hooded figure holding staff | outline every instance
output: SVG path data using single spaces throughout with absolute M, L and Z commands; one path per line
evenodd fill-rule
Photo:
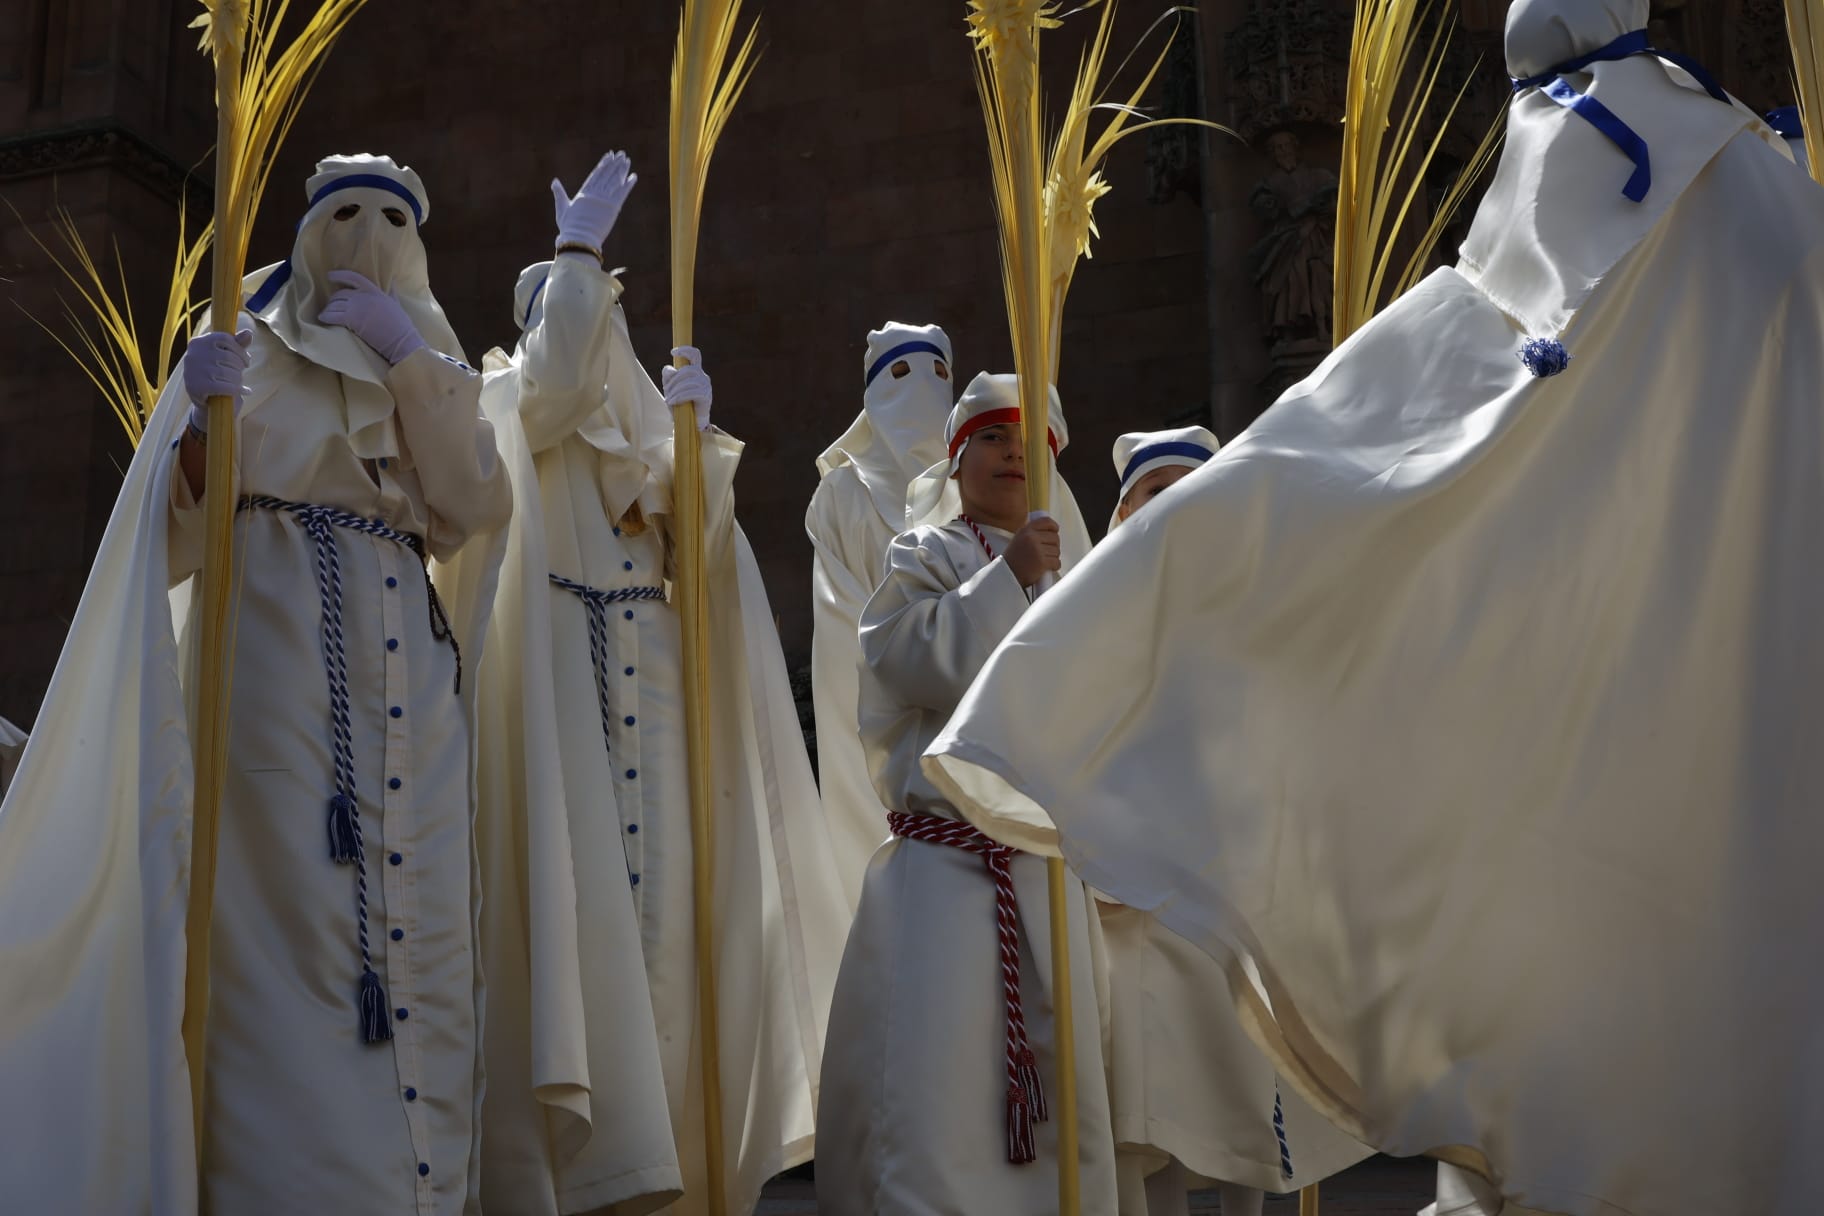
M 717 998 L 729 1211 L 750 1212 L 767 1178 L 810 1158 L 822 1033 L 847 920 L 778 638 L 757 564 L 734 516 L 733 478 L 744 445 L 709 422 L 714 391 L 695 348 L 678 348 L 688 366 L 663 368 L 661 391 L 639 365 L 602 251 L 635 180 L 625 154 L 607 154 L 572 195 L 557 181 L 555 258 L 526 268 L 513 293 L 522 336 L 513 353 L 489 352 L 482 401 L 517 496 L 482 683 L 479 832 L 484 854 L 483 958 L 488 968 L 488 1105 L 483 1180 L 489 1207 L 520 1214 L 598 1212 L 708 1212 L 683 699 L 680 611 L 673 599 L 678 541 L 671 407 L 693 402 L 703 455 L 711 653 Z M 458 600 L 489 575 L 464 556 L 437 576 Z
M 290 259 L 249 276 L 239 334 L 204 333 L 191 342 L 154 413 L 124 486 L 39 720 L 41 732 L 0 811 L 0 953 L 9 961 L 0 1007 L 0 1081 L 16 1101 L 0 1188 L 21 1210 L 87 1212 L 470 1213 L 478 1204 L 479 996 L 474 920 L 479 898 L 471 831 L 473 674 L 492 591 L 446 604 L 430 585 L 425 562 L 471 548 L 477 569 L 493 569 L 512 494 L 478 403 L 481 386 L 430 291 L 419 230 L 429 202 L 418 176 L 384 157 L 347 156 L 320 161 Z M 222 801 L 207 1026 L 205 1129 L 200 1184 L 180 1037 L 190 801 L 191 580 L 201 564 L 202 499 L 235 494 L 236 595 L 227 780 Z M 205 398 L 220 394 L 238 402 L 238 485 L 204 485 Z M 67 1070 L 76 1058 L 98 1084 L 72 1087 Z

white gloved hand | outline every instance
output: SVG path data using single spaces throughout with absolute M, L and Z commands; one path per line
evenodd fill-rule
M 212 396 L 227 396 L 232 398 L 236 417 L 240 413 L 245 397 L 243 374 L 251 365 L 249 350 L 253 335 L 249 328 L 233 334 L 213 331 L 193 337 L 188 343 L 182 360 L 185 391 L 191 402 L 189 414 L 190 426 L 206 434 L 208 421 L 207 399 Z
M 693 404 L 699 431 L 707 430 L 710 424 L 710 411 L 713 394 L 710 378 L 702 368 L 700 350 L 691 346 L 680 346 L 672 350 L 673 359 L 684 359 L 684 367 L 669 366 L 663 367 L 661 380 L 664 401 L 668 409 L 687 403 Z
M 612 152 L 603 156 L 573 198 L 567 195 L 560 181 L 554 178 L 551 184 L 558 234 L 556 244 L 560 250 L 566 245 L 582 245 L 600 254 L 628 195 L 638 179 L 630 170 L 630 158 L 623 152 Z
M 321 323 L 342 326 L 366 343 L 393 366 L 427 345 L 398 300 L 355 271 L 337 270 L 328 273 L 327 279 L 339 285 L 318 317 Z

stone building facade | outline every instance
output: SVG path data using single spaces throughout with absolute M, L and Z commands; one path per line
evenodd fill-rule
M 1010 367 L 980 116 L 959 0 L 773 0 L 759 5 L 765 53 L 714 162 L 700 254 L 696 339 L 717 382 L 716 420 L 749 443 L 737 487 L 740 515 L 763 565 L 790 662 L 809 655 L 809 549 L 801 527 L 818 453 L 858 409 L 864 333 L 886 318 L 945 324 L 955 343 L 959 376 Z M 1060 385 L 1074 440 L 1062 463 L 1092 521 L 1113 506 L 1108 446 L 1120 431 L 1198 420 L 1232 436 L 1326 348 L 1327 298 L 1305 288 L 1324 251 L 1351 6 L 1344 0 L 1202 0 L 1148 102 L 1158 113 L 1203 114 L 1233 128 L 1240 138 L 1182 128 L 1125 142 L 1105 171 L 1115 190 L 1097 208 L 1102 238 L 1072 288 Z M 186 29 L 195 0 L 5 0 L 0 6 L 0 193 L 20 218 L 0 212 L 0 278 L 16 306 L 0 312 L 0 714 L 27 723 L 34 717 L 130 451 L 98 394 L 31 318 L 58 324 L 58 279 L 38 246 L 53 207 L 68 207 L 93 251 L 117 249 L 141 310 L 161 304 L 180 199 L 206 209 L 212 117 L 209 68 Z M 550 177 L 575 185 L 602 150 L 626 147 L 643 177 L 609 246 L 610 264 L 623 265 L 635 345 L 652 367 L 663 361 L 670 334 L 666 265 L 665 108 L 676 7 L 651 0 L 374 0 L 357 18 L 322 73 L 274 175 L 254 243 L 252 265 L 283 257 L 312 160 L 327 151 L 386 151 L 421 172 L 433 201 L 425 231 L 434 287 L 473 358 L 516 337 L 509 308 L 516 271 L 551 248 Z M 1674 0 L 1654 5 L 1656 38 L 1705 60 L 1739 95 L 1760 108 L 1784 101 L 1787 71 L 1778 0 Z M 1506 97 L 1500 53 L 1501 0 L 1456 0 L 1459 32 L 1449 75 L 1472 86 L 1450 155 L 1461 159 Z M 1059 97 L 1092 19 L 1078 16 L 1045 42 L 1050 88 Z M 1161 0 L 1126 0 L 1116 46 L 1133 46 L 1168 6 Z

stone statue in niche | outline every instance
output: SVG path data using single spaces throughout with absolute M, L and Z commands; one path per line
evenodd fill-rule
M 1250 272 L 1262 298 L 1264 332 L 1271 345 L 1316 343 L 1326 351 L 1332 339 L 1334 239 L 1338 184 L 1336 176 L 1327 169 L 1301 164 L 1299 139 L 1292 130 L 1282 128 L 1269 135 L 1264 145 L 1275 166 L 1252 190 L 1249 205 L 1268 231 L 1248 252 Z

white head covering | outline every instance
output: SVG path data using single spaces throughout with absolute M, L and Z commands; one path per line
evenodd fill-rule
M 1114 442 L 1113 463 L 1120 483 L 1115 514 L 1111 516 L 1109 531 L 1120 523 L 1119 507 L 1136 483 L 1148 473 L 1158 468 L 1176 466 L 1191 468 L 1200 467 L 1215 455 L 1220 445 L 1215 435 L 1205 427 L 1195 426 L 1154 431 L 1123 434 Z
M 940 361 L 953 369 L 952 344 L 940 326 L 891 322 L 869 334 L 865 353 L 863 409 L 845 433 L 817 459 L 821 476 L 846 464 L 853 466 L 883 518 L 897 526 L 902 518 L 908 485 L 944 454 L 943 421 L 952 408 L 954 381 L 938 378 L 934 366 Z M 904 377 L 892 376 L 891 367 L 903 358 L 910 370 Z
M 378 425 L 392 413 L 392 399 L 385 387 L 388 364 L 345 327 L 319 324 L 318 316 L 338 286 L 326 277 L 332 270 L 355 270 L 397 298 L 429 347 L 458 360 L 464 359 L 462 349 L 430 287 L 419 227 L 428 217 L 428 197 L 418 176 L 385 156 L 359 155 L 326 157 L 306 184 L 308 206 L 298 228 L 291 256 L 284 262 L 249 274 L 242 283 L 248 309 L 297 355 L 342 374 L 351 442 L 360 457 L 395 456 L 389 428 Z M 396 228 L 383 212 L 388 208 L 405 212 L 406 224 Z M 360 209 L 352 218 L 338 221 L 335 213 L 352 203 Z
M 973 434 L 988 426 L 1020 422 L 1018 376 L 1009 373 L 995 374 L 982 372 L 971 381 L 950 414 L 944 429 L 945 452 L 913 482 L 906 495 L 906 529 L 924 524 L 947 522 L 961 512 L 961 497 L 953 481 L 962 453 Z M 1050 390 L 1048 427 L 1054 459 L 1068 443 L 1068 429 L 1055 385 Z M 1076 507 L 1054 465 L 1052 501 L 1055 509 L 1062 499 L 1069 499 L 1072 512 Z
M 1505 41 L 1508 70 L 1521 86 L 1511 105 L 1502 160 L 1461 251 L 1460 271 L 1533 337 L 1555 337 L 1565 331 L 1595 285 L 1632 250 L 1718 151 L 1744 127 L 1754 127 L 1772 141 L 1778 139 L 1739 103 L 1720 103 L 1687 71 L 1646 52 L 1574 66 L 1577 59 L 1602 51 L 1624 35 L 1637 34 L 1643 48 L 1649 0 L 1515 0 L 1508 13 Z M 1639 202 L 1623 195 L 1636 170 L 1628 155 L 1588 116 L 1592 107 L 1572 108 L 1582 95 L 1640 138 L 1650 152 L 1650 185 Z

